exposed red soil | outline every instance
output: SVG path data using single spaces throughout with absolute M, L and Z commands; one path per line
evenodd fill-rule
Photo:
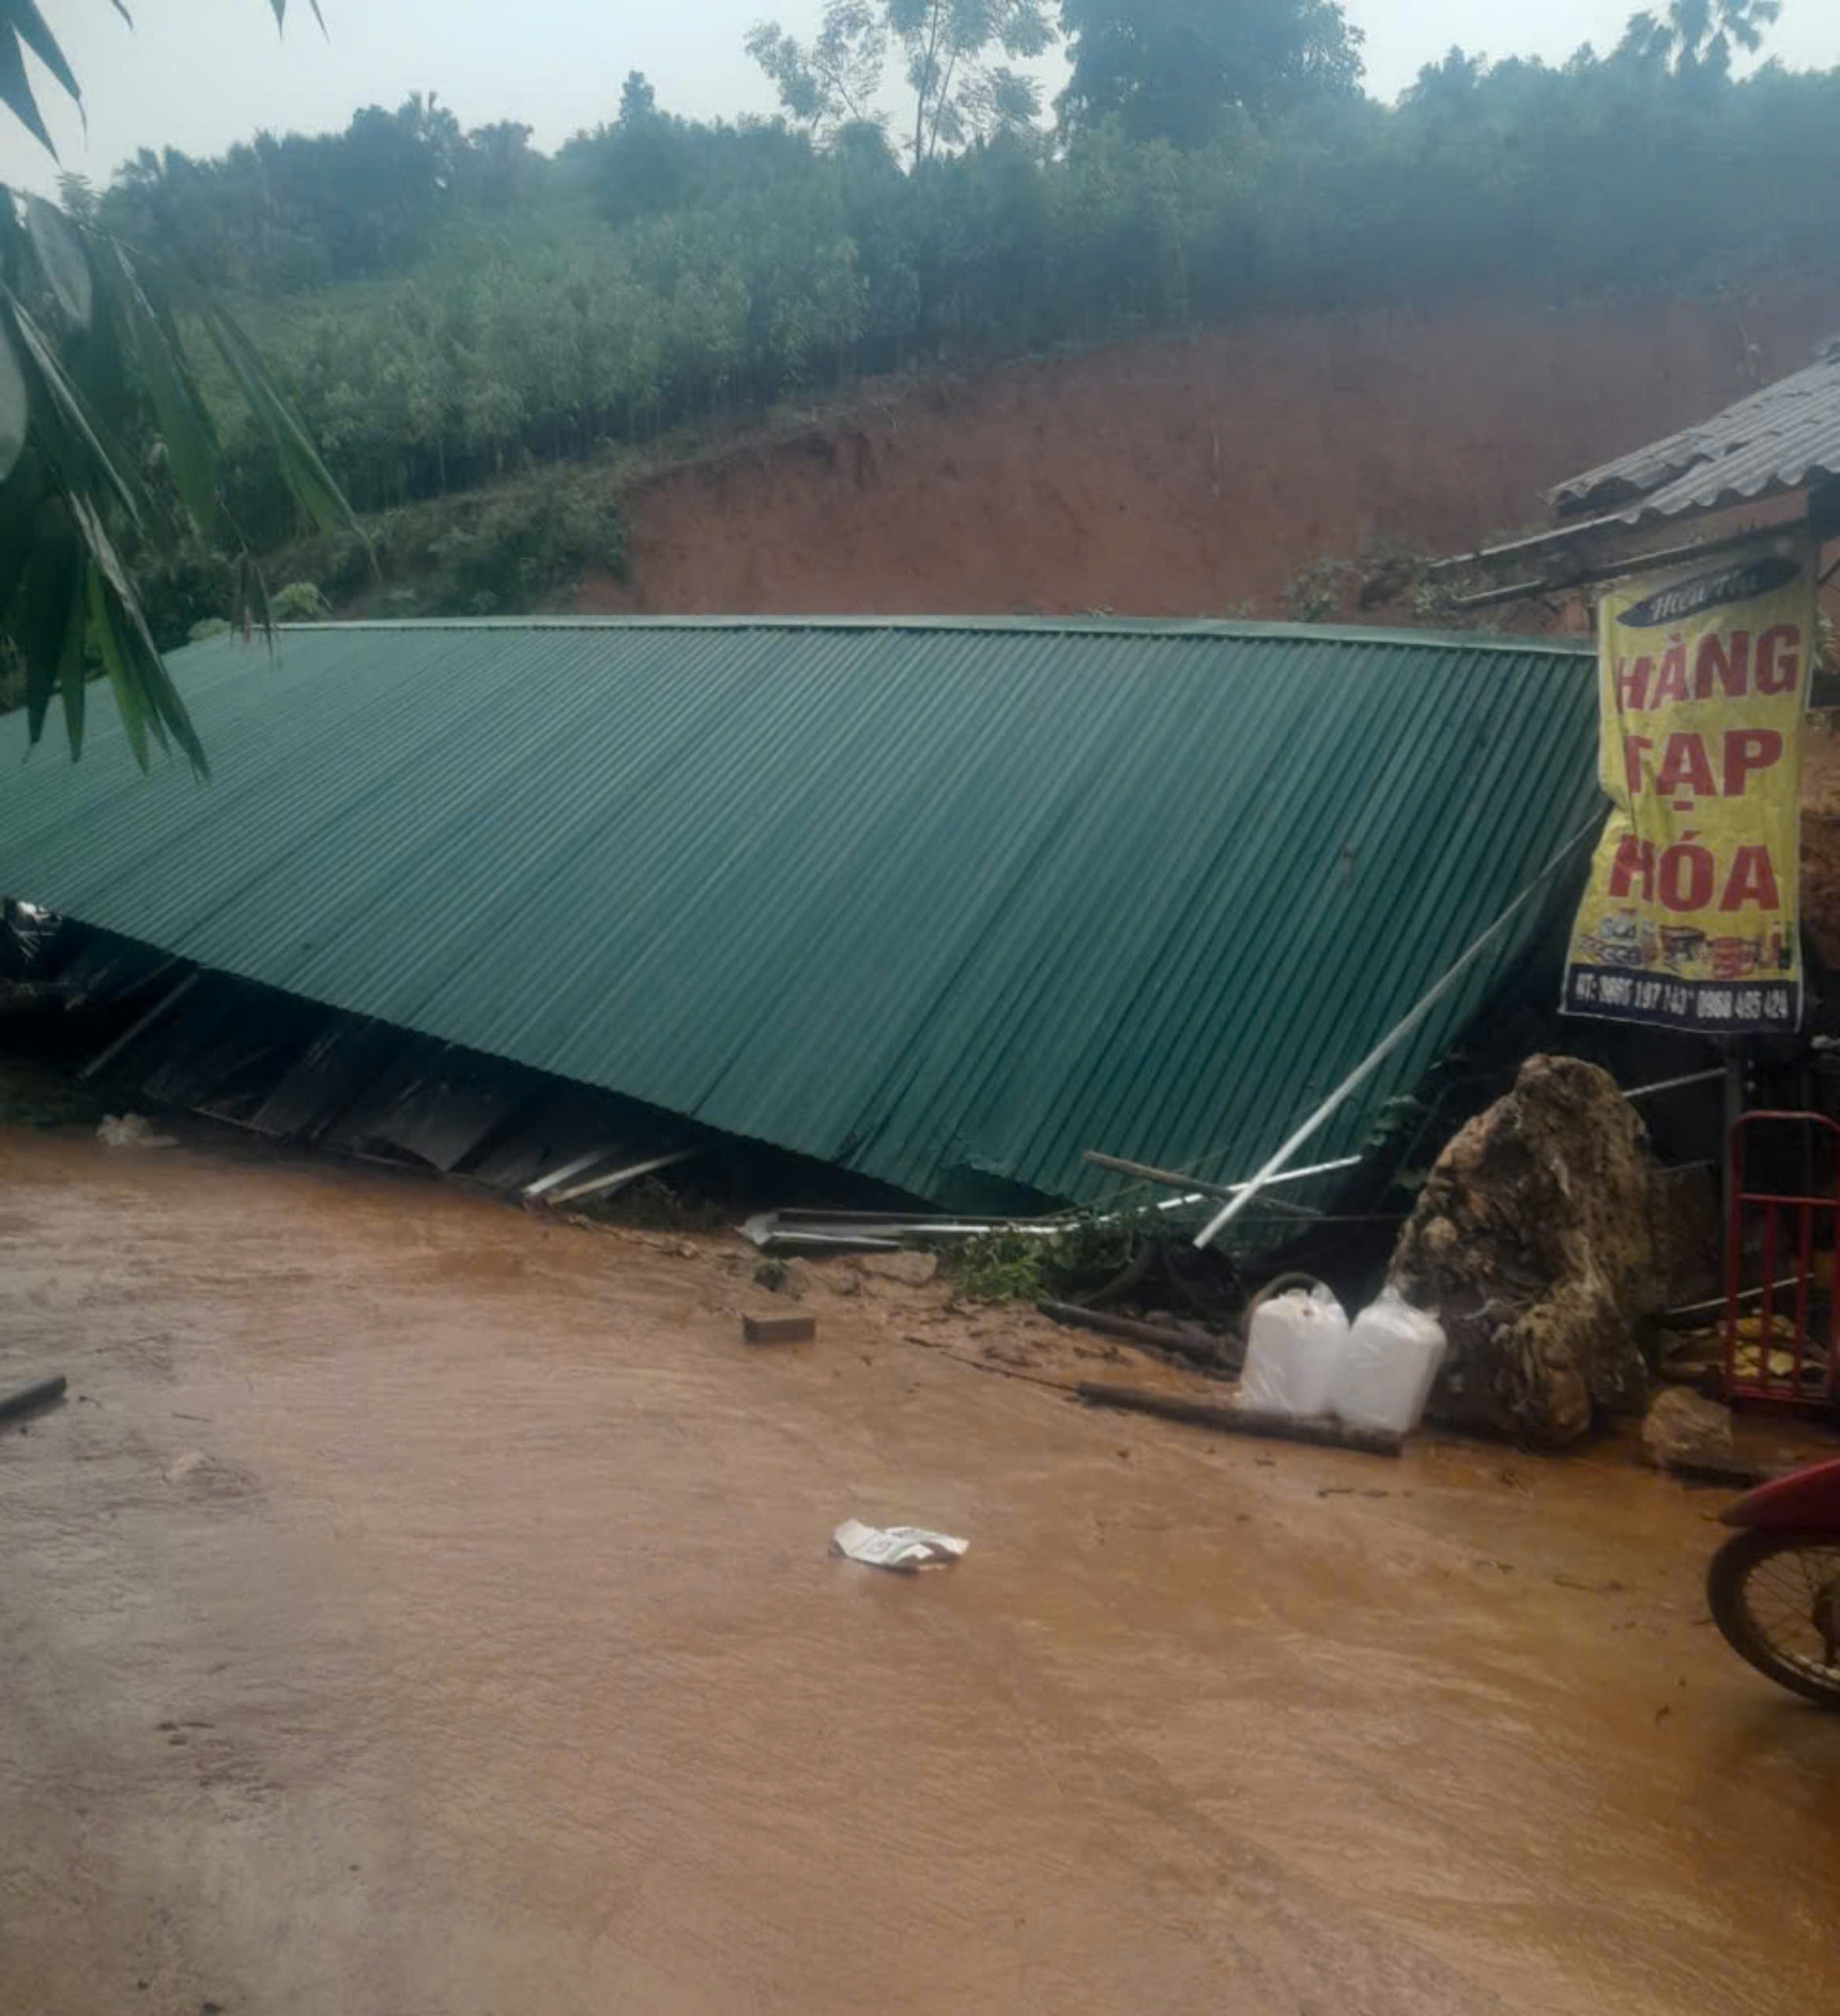
M 1284 591 L 1300 567 L 1386 543 L 1447 553 L 1543 517 L 1542 490 L 1582 469 L 1690 422 L 1805 361 L 1812 343 L 1840 324 L 1840 287 L 1810 283 L 1783 286 L 1758 298 L 1647 301 L 1556 309 L 1504 301 L 1437 312 L 1275 318 L 1111 347 L 1074 360 L 1023 361 L 970 378 L 874 383 L 803 429 L 755 435 L 651 480 L 631 495 L 632 583 L 587 582 L 577 605 L 583 612 L 1284 614 Z

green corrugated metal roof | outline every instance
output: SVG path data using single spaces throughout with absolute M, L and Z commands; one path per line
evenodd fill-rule
M 100 693 L 80 765 L 48 743 L 0 789 L 0 889 L 212 967 L 619 1092 L 942 1199 L 963 1195 L 970 1172 L 1075 1198 L 1106 1187 L 1080 1160 L 1084 1147 L 1222 1174 L 1248 1172 L 1397 1021 L 1585 819 L 1594 799 L 1593 666 L 1578 649 L 1476 636 L 1200 623 L 641 620 L 310 626 L 284 633 L 277 663 L 226 638 L 188 648 L 171 662 L 214 766 L 207 785 L 175 765 L 143 776 Z M 1524 947 L 1510 933 L 1310 1153 L 1346 1152 L 1382 1101 L 1412 1084 Z M 24 755 L 24 719 L 0 722 L 0 747 Z

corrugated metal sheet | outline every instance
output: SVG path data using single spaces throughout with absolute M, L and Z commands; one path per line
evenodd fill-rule
M 142 776 L 100 695 L 80 765 L 49 744 L 26 763 L 24 720 L 0 724 L 15 765 L 0 800 L 0 888 L 213 968 L 631 1096 L 961 1206 L 985 1177 L 1073 1197 L 1108 1187 L 1080 1160 L 1085 1147 L 1208 1174 L 1247 1173 L 1430 984 L 1585 818 L 1594 799 L 1592 662 L 1579 650 L 1473 636 L 1204 624 L 639 621 L 310 626 L 284 634 L 278 665 L 226 638 L 190 648 L 172 662 L 215 768 L 208 785 L 176 766 Z M 1508 939 L 1311 1152 L 1325 1158 L 1359 1142 L 1378 1103 L 1415 1082 L 1526 943 Z
M 1834 343 L 1819 361 L 1742 400 L 1708 420 L 1570 480 L 1549 493 L 1554 506 L 1566 511 L 1599 507 L 1612 513 L 1625 499 L 1633 499 L 1622 517 L 1629 524 L 1753 501 L 1766 495 L 1797 487 L 1812 478 L 1840 477 L 1840 342 Z

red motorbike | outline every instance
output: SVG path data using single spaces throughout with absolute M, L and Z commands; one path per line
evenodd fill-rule
M 1796 1471 L 1754 1489 L 1720 1514 L 1723 1523 L 1741 1529 L 1714 1555 L 1708 1571 L 1707 1594 L 1713 1619 L 1731 1647 L 1758 1670 L 1786 1688 L 1826 1707 L 1840 1709 L 1840 1458 Z

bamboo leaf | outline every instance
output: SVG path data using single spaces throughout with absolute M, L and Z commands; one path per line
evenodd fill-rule
M 78 492 L 65 492 L 63 501 L 72 516 L 95 563 L 102 569 L 108 584 L 144 631 L 146 621 L 128 572 L 94 503 Z
M 272 605 L 262 569 L 253 557 L 245 551 L 238 557 L 234 573 L 231 620 L 233 628 L 239 631 L 246 644 L 251 640 L 254 630 L 259 627 L 265 640 L 272 647 L 274 636 L 274 621 Z
M 31 563 L 9 617 L 9 632 L 24 665 L 29 740 L 35 744 L 40 738 L 49 704 L 57 687 L 67 632 L 82 583 L 85 561 L 82 545 L 69 525 L 41 513 L 36 527 Z
M 209 536 L 222 515 L 216 483 L 219 447 L 208 414 L 191 384 L 187 367 L 124 250 L 113 246 L 114 264 L 103 265 L 104 284 L 120 312 L 141 381 L 149 396 L 175 486 L 200 533 Z
M 293 495 L 323 531 L 364 537 L 350 508 L 320 458 L 306 432 L 273 383 L 250 339 L 214 300 L 195 287 L 187 303 L 202 321 L 254 415 L 275 450 L 283 476 Z
M 88 257 L 76 231 L 61 211 L 40 197 L 33 195 L 27 198 L 27 226 L 40 269 L 61 309 L 74 328 L 85 331 L 90 327 L 93 308 L 93 282 Z
M 149 766 L 150 754 L 144 703 L 138 687 L 128 676 L 126 660 L 116 633 L 106 584 L 100 569 L 91 566 L 87 573 L 87 595 L 90 632 L 96 642 L 104 669 L 111 681 L 122 724 L 137 763 L 144 772 Z
M 80 572 L 58 671 L 58 683 L 63 702 L 67 733 L 73 762 L 81 756 L 86 710 L 88 584 L 92 569 L 86 565 Z
M 152 637 L 136 590 L 98 514 L 84 497 L 70 494 L 64 500 L 81 533 L 101 581 L 101 603 L 108 622 L 108 636 L 121 669 L 117 692 L 132 691 L 143 719 L 165 747 L 169 739 L 177 741 L 200 775 L 209 774 L 202 747 Z
M 26 381 L 16 350 L 3 324 L 0 322 L 0 484 L 10 476 L 24 447 L 29 422 L 30 403 Z
M 40 113 L 24 67 L 21 49 L 9 19 L 0 18 L 0 103 L 3 103 L 55 158 L 56 150 Z
M 150 733 L 165 750 L 176 741 L 201 779 L 209 777 L 209 764 L 186 710 L 147 630 L 138 602 L 118 596 L 105 565 L 92 569 L 90 579 L 90 632 L 97 643 L 138 762 L 147 767 Z
M 81 106 L 81 92 L 76 78 L 34 0 L 6 0 L 5 24 L 13 28 L 21 41 L 29 46 L 63 89 Z
M 16 480 L 0 486 L 0 632 L 6 630 L 9 611 L 32 558 L 43 484 L 23 471 Z
M 0 302 L 10 309 L 13 324 L 26 351 L 64 419 L 75 432 L 78 443 L 86 450 L 137 524 L 143 517 L 138 486 L 131 486 L 104 447 L 80 394 L 69 380 L 47 339 L 13 295 L 0 286 Z M 66 469 L 66 483 L 74 483 L 77 471 Z

